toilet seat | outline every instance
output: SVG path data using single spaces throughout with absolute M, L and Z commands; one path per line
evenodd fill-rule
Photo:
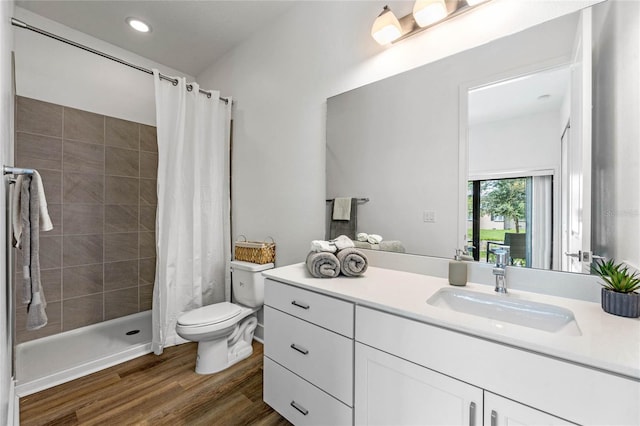
M 240 306 L 227 302 L 218 303 L 204 306 L 188 312 L 180 316 L 177 321 L 178 325 L 185 327 L 199 327 L 212 325 L 227 321 L 240 315 L 243 310 Z

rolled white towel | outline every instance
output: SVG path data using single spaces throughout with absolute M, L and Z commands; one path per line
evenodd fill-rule
M 330 240 L 330 243 L 333 243 L 337 249 L 338 250 L 342 250 L 347 248 L 351 248 L 355 247 L 355 246 L 353 242 L 350 238 L 345 235 L 341 235 L 336 238 L 332 240 Z
M 336 245 L 328 241 L 318 240 L 313 240 L 311 243 L 311 251 L 314 252 L 325 252 L 334 253 L 338 250 L 337 249 Z
M 369 234 L 367 241 L 371 244 L 378 244 L 382 242 L 383 240 L 382 236 L 375 234 Z
M 356 238 L 357 241 L 362 242 L 367 242 L 368 240 L 369 235 L 367 233 L 361 232 L 362 233 L 357 233 Z

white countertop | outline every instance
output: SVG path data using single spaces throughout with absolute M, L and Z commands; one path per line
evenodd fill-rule
M 313 278 L 308 272 L 304 263 L 269 270 L 262 273 L 267 277 L 302 288 L 332 296 L 393 314 L 487 339 L 612 372 L 640 380 L 640 319 L 623 318 L 605 313 L 599 304 L 578 300 L 513 290 L 503 297 L 524 299 L 563 307 L 572 310 L 582 336 L 567 336 L 511 324 L 428 305 L 426 301 L 440 288 L 450 287 L 447 279 L 374 267 L 369 267 L 363 276 L 354 278 L 342 277 L 327 279 Z M 493 286 L 469 283 L 464 287 L 455 287 L 494 295 Z

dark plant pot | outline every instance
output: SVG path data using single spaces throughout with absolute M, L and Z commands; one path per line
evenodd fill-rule
M 616 292 L 602 287 L 601 292 L 601 305 L 603 310 L 608 313 L 619 316 L 634 318 L 640 317 L 640 293 L 624 293 Z

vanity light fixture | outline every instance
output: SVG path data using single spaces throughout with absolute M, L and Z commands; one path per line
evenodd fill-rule
M 384 6 L 383 10 L 374 22 L 371 31 L 371 35 L 378 43 L 382 45 L 390 43 L 397 39 L 402 35 L 400 23 L 395 15 L 388 6 Z
M 128 25 L 137 31 L 141 32 L 146 33 L 151 31 L 151 27 L 146 23 L 142 21 L 139 19 L 131 17 L 127 17 L 125 21 L 126 21 Z
M 388 6 L 384 7 L 382 12 L 375 20 L 371 30 L 372 37 L 381 45 L 397 42 L 433 26 L 469 11 L 480 5 L 490 0 L 416 0 L 413 7 L 413 12 L 399 19 L 393 13 Z

